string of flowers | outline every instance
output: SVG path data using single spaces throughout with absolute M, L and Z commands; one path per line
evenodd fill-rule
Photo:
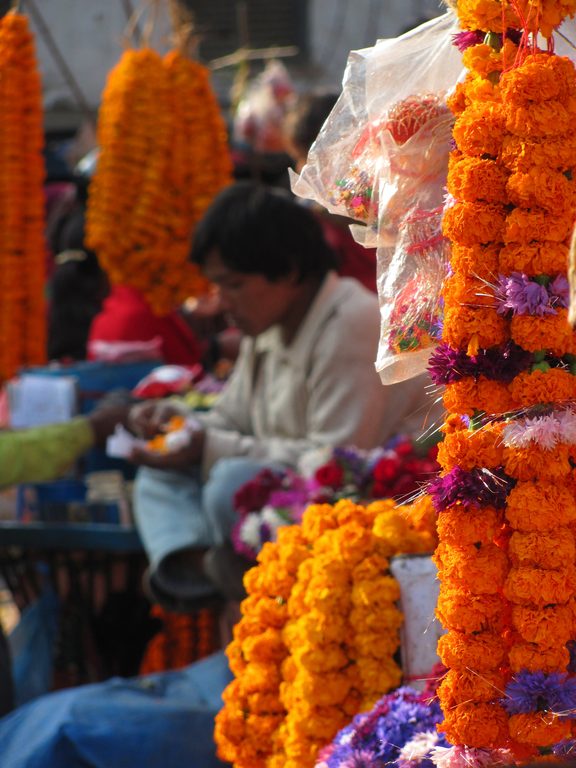
M 175 50 L 163 57 L 148 47 L 139 50 L 127 49 L 109 75 L 103 95 L 98 124 L 99 156 L 96 171 L 90 186 L 87 214 L 87 244 L 96 251 L 112 282 L 131 285 L 141 291 L 158 314 L 165 314 L 188 297 L 201 294 L 208 286 L 196 267 L 186 261 L 193 228 L 215 195 L 231 180 L 231 165 L 225 126 L 205 68 Z
M 43 185 L 45 173 L 42 151 L 44 142 L 41 85 L 33 38 L 26 16 L 11 10 L 0 21 L 0 299 L 0 381 L 10 379 L 21 367 L 45 363 L 46 356 L 46 318 L 44 292 L 46 252 L 44 238 L 44 200 Z
M 430 371 L 437 384 L 446 384 L 445 404 L 449 412 L 439 458 L 443 471 L 429 489 L 438 515 L 439 544 L 434 557 L 442 584 L 436 613 L 448 631 L 439 642 L 439 656 L 449 670 L 437 691 L 445 719 L 439 727 L 453 745 L 451 766 L 471 765 L 488 751 L 506 748 L 520 761 L 570 737 L 570 717 L 576 709 L 575 687 L 566 674 L 569 656 L 566 644 L 573 633 L 576 584 L 574 525 L 576 514 L 571 460 L 574 455 L 571 402 L 576 398 L 575 339 L 567 320 L 567 246 L 576 215 L 576 200 L 572 169 L 576 160 L 569 126 L 575 115 L 576 74 L 571 61 L 537 49 L 535 32 L 550 38 L 553 28 L 576 9 L 573 1 L 553 0 L 458 0 L 455 8 L 464 31 L 456 36 L 468 73 L 450 100 L 456 117 L 443 228 L 452 245 L 451 275 L 446 284 L 443 341 L 432 357 Z
M 429 551 L 432 536 L 429 497 L 424 497 L 411 508 L 396 507 L 392 501 L 375 502 L 366 508 L 344 499 L 334 505 L 308 506 L 301 524 L 280 528 L 277 542 L 265 544 L 258 557 L 258 565 L 245 576 L 248 597 L 242 604 L 242 618 L 234 630 L 234 640 L 226 650 L 235 679 L 224 692 L 224 707 L 217 717 L 215 733 L 219 756 L 240 768 L 305 768 L 313 766 L 318 753 L 357 712 L 371 707 L 386 692 L 398 686 L 402 673 L 395 660 L 402 617 L 396 605 L 400 589 L 388 569 L 389 558 L 395 554 Z
M 349 499 L 362 504 L 378 499 L 390 498 L 402 503 L 419 492 L 439 468 L 436 460 L 437 448 L 434 441 L 415 441 L 408 437 L 397 436 L 385 445 L 369 451 L 362 451 L 352 447 L 340 447 L 312 452 L 303 456 L 298 472 L 293 470 L 273 471 L 266 469 L 238 489 L 234 498 L 234 506 L 238 517 L 232 532 L 232 540 L 237 553 L 254 560 L 265 541 L 274 541 L 281 526 L 300 522 L 306 506 L 319 503 L 335 504 L 339 499 Z

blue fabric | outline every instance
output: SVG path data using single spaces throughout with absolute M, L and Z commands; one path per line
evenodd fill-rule
M 216 758 L 213 737 L 214 717 L 222 705 L 221 694 L 231 677 L 224 653 L 217 653 L 182 670 L 126 680 L 117 678 L 101 683 L 48 694 L 22 707 L 0 720 L 0 765 L 4 768 L 215 768 L 225 765 Z
M 24 609 L 19 621 L 8 637 L 8 643 L 12 660 L 12 673 L 14 686 L 15 706 L 22 705 L 50 691 L 53 684 L 53 665 L 54 649 L 57 636 L 60 605 L 58 597 L 51 588 L 45 587 L 39 598 Z

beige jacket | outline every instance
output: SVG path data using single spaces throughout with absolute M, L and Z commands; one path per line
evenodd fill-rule
M 382 385 L 374 366 L 379 336 L 379 310 L 376 296 L 362 287 L 357 281 L 329 273 L 295 338 L 288 347 L 283 344 L 279 328 L 275 326 L 254 339 L 244 339 L 232 377 L 211 412 L 201 419 L 206 427 L 203 467 L 205 474 L 218 458 L 244 455 L 259 460 L 269 460 L 296 466 L 302 452 L 325 446 L 352 445 L 361 448 L 374 448 L 396 432 L 408 432 L 416 436 L 420 433 L 431 404 L 425 393 L 425 377 L 386 387 Z

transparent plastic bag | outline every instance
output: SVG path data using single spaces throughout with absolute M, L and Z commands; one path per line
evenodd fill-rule
M 406 212 L 399 226 L 399 234 L 394 247 L 379 246 L 377 254 L 378 263 L 377 282 L 381 316 L 381 330 L 376 367 L 384 384 L 391 384 L 417 376 L 425 370 L 430 353 L 440 340 L 442 331 L 442 307 L 441 288 L 449 269 L 448 244 L 441 231 L 442 206 L 431 207 L 432 201 L 428 201 L 428 206 L 416 205 Z
M 424 372 L 429 355 L 441 336 L 441 287 L 449 266 L 440 226 L 453 118 L 446 105 L 446 95 L 453 89 L 463 72 L 460 54 L 451 40 L 459 27 L 451 11 L 395 39 L 380 41 L 372 48 L 351 52 L 340 97 L 313 145 L 299 178 L 292 177 L 292 190 L 298 195 L 316 201 L 331 211 L 359 222 L 350 226 L 356 241 L 367 247 L 377 246 L 377 282 L 381 316 L 381 336 L 376 365 L 384 384 L 405 380 Z
M 367 245 L 375 243 L 382 204 L 388 206 L 397 202 L 398 195 L 389 194 L 383 200 L 378 197 L 383 178 L 389 178 L 392 186 L 408 195 L 418 183 L 421 175 L 429 175 L 427 149 L 440 133 L 440 145 L 450 130 L 451 119 L 444 101 L 444 94 L 453 87 L 462 71 L 460 55 L 452 45 L 451 35 L 458 30 L 457 20 L 450 12 L 397 38 L 380 41 L 371 48 L 351 52 L 344 77 L 342 93 L 312 146 L 300 176 L 292 175 L 292 190 L 299 196 L 316 201 L 333 213 L 346 216 L 369 226 L 375 233 L 373 237 L 364 236 Z M 391 234 L 387 231 L 380 236 L 389 243 Z

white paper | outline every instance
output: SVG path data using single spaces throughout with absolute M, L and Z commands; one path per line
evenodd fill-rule
M 115 431 L 107 440 L 106 445 L 106 453 L 109 458 L 127 458 L 131 455 L 133 448 L 140 446 L 144 446 L 145 442 L 137 438 L 119 424 L 116 426 Z
M 15 429 L 32 427 L 69 421 L 78 411 L 78 382 L 75 376 L 46 376 L 31 374 L 24 374 L 19 378 L 9 383 L 8 390 L 10 417 L 10 426 Z

